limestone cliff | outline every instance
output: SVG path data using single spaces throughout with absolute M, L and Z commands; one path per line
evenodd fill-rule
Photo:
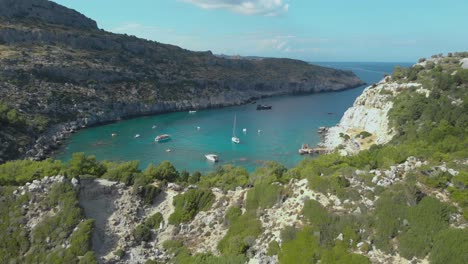
M 364 149 L 368 149 L 372 144 L 384 144 L 389 142 L 395 134 L 389 124 L 388 113 L 393 105 L 392 99 L 400 92 L 411 87 L 422 87 L 420 83 L 399 83 L 392 81 L 390 77 L 387 77 L 378 83 L 368 87 L 362 93 L 355 101 L 352 107 L 347 110 L 340 121 L 337 125 L 329 128 L 323 128 L 322 131 L 324 140 L 321 145 L 331 150 L 339 147 L 342 155 L 352 154 Z M 420 88 L 419 92 L 426 92 L 424 89 Z

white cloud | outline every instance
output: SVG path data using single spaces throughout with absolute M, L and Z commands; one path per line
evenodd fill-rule
M 274 16 L 278 15 L 282 13 L 288 12 L 289 8 L 289 4 L 283 2 L 283 0 L 181 0 L 181 1 L 196 5 L 202 8 L 207 9 L 227 9 L 241 14 L 248 15 L 257 15 Z

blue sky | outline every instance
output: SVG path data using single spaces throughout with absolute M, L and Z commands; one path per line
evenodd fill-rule
M 368 0 L 134 0 L 130 1 L 112 0 L 54 0 L 58 3 L 74 9 L 97 21 L 99 27 L 108 31 L 132 35 L 164 43 L 174 44 L 190 50 L 204 51 L 209 50 L 217 54 L 252 56 L 288 57 L 310 61 L 374 61 L 413 62 L 422 57 L 427 57 L 434 54 L 468 50 L 468 35 L 466 29 L 468 25 L 468 0 L 396 0 L 390 1 Z

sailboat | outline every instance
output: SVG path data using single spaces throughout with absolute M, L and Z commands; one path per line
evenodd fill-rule
M 236 114 L 234 118 L 233 131 L 233 135 L 231 139 L 232 141 L 233 142 L 237 144 L 241 143 L 240 142 L 240 139 L 238 137 L 237 138 L 235 134 L 236 122 Z

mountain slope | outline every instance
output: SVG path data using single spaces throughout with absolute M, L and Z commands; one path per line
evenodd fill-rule
M 215 56 L 210 52 L 193 52 L 171 45 L 139 39 L 135 37 L 110 33 L 98 29 L 94 21 L 74 11 L 45 0 L 0 0 L 0 99 L 9 110 L 15 110 L 25 122 L 20 126 L 3 124 L 10 129 L 0 132 L 0 161 L 24 156 L 42 158 L 58 140 L 50 140 L 54 137 L 63 137 L 63 131 L 134 116 L 180 110 L 216 107 L 244 103 L 259 97 L 287 94 L 342 90 L 364 84 L 353 73 L 312 65 L 301 61 L 289 59 L 228 59 Z M 25 135 L 22 140 L 17 140 L 16 134 Z M 68 124 L 60 127 L 51 127 L 56 124 Z

